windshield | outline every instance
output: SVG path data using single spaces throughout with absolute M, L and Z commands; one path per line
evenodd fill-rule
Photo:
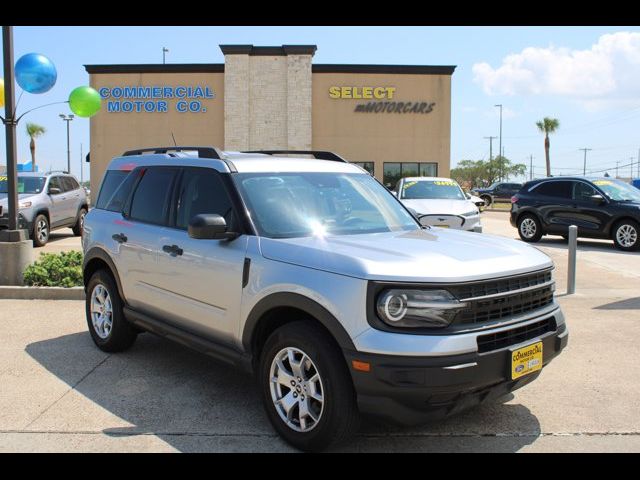
M 400 198 L 405 199 L 444 199 L 467 200 L 458 184 L 452 180 L 420 180 L 418 181 L 408 181 L 403 184 Z
M 282 238 L 331 235 L 344 235 L 421 229 L 416 221 L 388 191 L 373 178 L 366 174 L 315 173 L 237 174 L 232 176 L 251 213 L 252 218 L 260 235 L 272 238 Z
M 628 184 L 618 180 L 596 180 L 592 182 L 597 186 L 611 199 L 617 201 L 629 201 L 640 202 L 640 190 Z
M 17 190 L 18 194 L 36 194 L 42 192 L 45 182 L 45 177 L 22 177 L 18 176 L 17 183 Z M 7 176 L 0 176 L 0 193 L 8 193 L 8 189 Z

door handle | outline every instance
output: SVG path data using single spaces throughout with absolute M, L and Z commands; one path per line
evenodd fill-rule
M 168 253 L 173 256 L 179 256 L 183 254 L 183 249 L 176 245 L 164 245 L 162 248 L 164 252 Z
M 119 243 L 123 243 L 127 242 L 128 239 L 127 238 L 124 234 L 120 233 L 121 234 L 116 234 L 112 235 L 112 239 Z

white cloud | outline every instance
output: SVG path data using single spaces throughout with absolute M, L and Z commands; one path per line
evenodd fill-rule
M 624 32 L 602 35 L 595 44 L 588 50 L 572 50 L 567 48 L 551 46 L 547 48 L 527 47 L 519 53 L 510 54 L 504 58 L 501 65 L 495 68 L 485 62 L 477 63 L 473 66 L 474 79 L 488 95 L 560 95 L 573 98 L 581 102 L 587 109 L 599 109 L 614 103 L 619 104 L 640 103 L 640 33 Z

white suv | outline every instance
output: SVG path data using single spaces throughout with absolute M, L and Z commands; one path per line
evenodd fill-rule
M 87 322 L 93 340 L 103 351 L 121 351 L 131 346 L 140 331 L 149 331 L 182 343 L 255 374 L 269 420 L 286 441 L 304 450 L 319 450 L 356 432 L 361 412 L 407 425 L 449 415 L 508 393 L 536 379 L 543 366 L 560 353 L 569 339 L 564 317 L 554 298 L 553 263 L 545 254 L 519 241 L 422 226 L 384 186 L 362 169 L 329 152 L 291 152 L 239 153 L 201 147 L 160 148 L 128 152 L 110 162 L 94 209 L 87 215 L 83 239 Z

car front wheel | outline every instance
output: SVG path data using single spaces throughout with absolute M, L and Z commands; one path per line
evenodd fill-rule
M 632 220 L 624 220 L 619 222 L 614 226 L 613 233 L 613 240 L 616 247 L 621 250 L 626 251 L 637 251 L 640 247 L 640 227 L 638 223 Z
M 352 435 L 358 429 L 359 417 L 354 389 L 343 355 L 331 337 L 319 327 L 309 322 L 298 321 L 284 325 L 273 332 L 265 343 L 260 359 L 258 378 L 267 415 L 274 428 L 288 443 L 304 451 L 319 451 Z
M 50 231 L 50 227 L 48 219 L 45 215 L 39 214 L 35 219 L 33 226 L 32 238 L 34 247 L 42 247 L 47 244 L 49 237 Z
M 539 241 L 543 234 L 541 225 L 539 220 L 535 216 L 526 214 L 522 216 L 518 221 L 518 232 L 521 239 L 526 242 L 535 242 Z

